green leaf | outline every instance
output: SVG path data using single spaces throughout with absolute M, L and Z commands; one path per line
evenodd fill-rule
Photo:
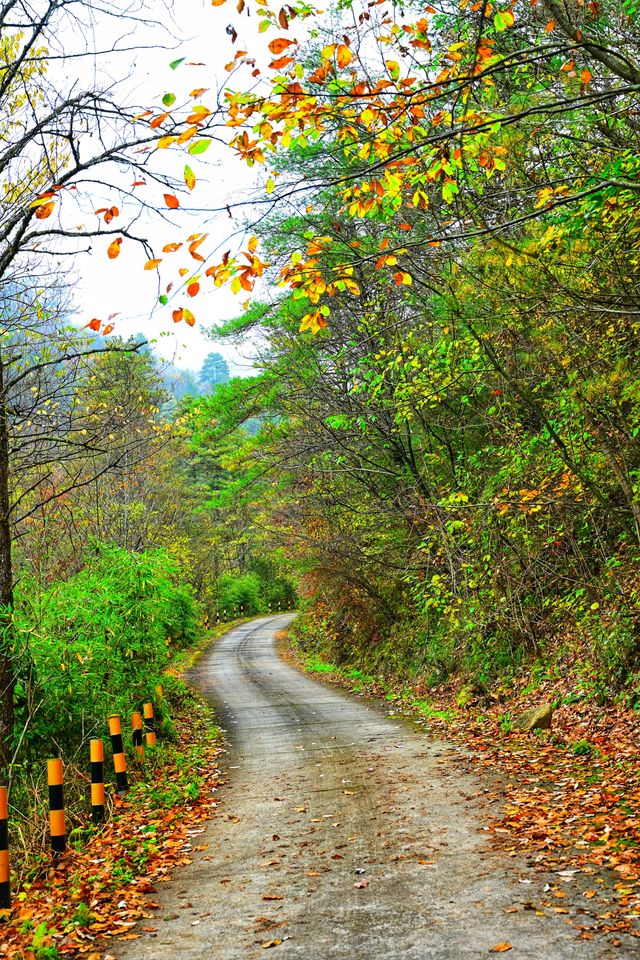
M 170 63 L 170 68 L 173 70 L 177 69 L 185 60 L 187 58 L 183 57 L 182 57 Z
M 162 103 L 167 107 L 172 106 L 174 102 L 175 104 L 176 98 L 175 94 L 171 93 L 166 93 L 162 99 Z
M 159 296 L 159 302 L 163 305 L 167 305 L 168 303 L 168 296 L 165 294 L 163 294 Z
M 189 165 L 185 165 L 184 172 L 184 179 L 187 186 L 189 190 L 193 190 L 196 184 L 196 179 L 195 175 L 193 171 Z
M 188 149 L 189 155 L 199 155 L 203 154 L 207 150 L 211 143 L 211 139 L 203 139 L 197 141 L 190 145 Z

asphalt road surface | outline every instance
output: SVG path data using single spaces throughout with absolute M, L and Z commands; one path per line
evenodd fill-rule
M 193 853 L 193 863 L 177 872 L 175 882 L 160 886 L 161 910 L 153 912 L 157 932 L 142 933 L 140 939 L 110 947 L 121 960 L 241 960 L 273 950 L 275 957 L 315 960 L 461 960 L 492 957 L 491 948 L 511 943 L 508 957 L 530 960 L 586 960 L 633 956 L 632 949 L 611 947 L 605 939 L 579 940 L 568 916 L 540 908 L 549 877 L 538 872 L 533 858 L 511 857 L 492 851 L 486 830 L 493 809 L 482 799 L 487 785 L 464 772 L 458 747 L 431 739 L 401 720 L 386 717 L 384 709 L 307 678 L 276 656 L 274 635 L 290 621 L 289 615 L 259 619 L 235 628 L 218 641 L 197 669 L 196 684 L 216 701 L 229 743 L 227 758 L 228 785 L 220 791 L 221 812 L 192 843 L 208 849 Z

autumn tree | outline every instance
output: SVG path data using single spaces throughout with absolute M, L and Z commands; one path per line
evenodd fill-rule
M 208 149 L 217 123 L 216 112 L 198 102 L 203 90 L 196 87 L 186 96 L 159 89 L 146 104 L 137 103 L 111 75 L 128 75 L 128 67 L 145 43 L 158 47 L 171 36 L 160 20 L 171 15 L 169 6 L 147 3 L 96 3 L 83 0 L 10 0 L 0 6 L 0 166 L 3 190 L 0 205 L 0 301 L 2 305 L 4 353 L 0 371 L 0 598 L 4 619 L 0 714 L 3 742 L 11 725 L 11 613 L 13 585 L 10 529 L 14 514 L 11 485 L 17 451 L 25 449 L 25 443 L 14 445 L 11 404 L 19 383 L 25 386 L 31 375 L 23 370 L 16 379 L 13 354 L 5 348 L 18 342 L 23 306 L 15 303 L 14 291 L 51 284 L 78 255 L 92 251 L 112 261 L 139 248 L 150 271 L 159 263 L 147 239 L 154 213 L 163 223 L 195 187 L 197 158 Z M 57 418 L 47 427 L 42 420 L 47 411 L 33 403 L 39 433 L 30 425 L 29 449 L 59 450 L 71 427 L 63 422 L 66 417 L 76 425 L 79 408 L 67 392 L 57 407 Z M 59 374 L 68 387 L 75 375 L 70 368 L 84 359 L 72 360 L 56 343 L 51 348 L 58 358 L 46 358 L 39 371 L 50 370 L 53 384 Z M 206 235 L 192 232 L 183 248 L 191 264 L 204 260 L 198 249 Z M 91 330 L 107 336 L 114 330 L 114 318 L 95 317 L 88 322 Z M 195 323 L 192 312 L 175 303 L 174 320 Z M 188 163 L 162 162 L 182 151 L 186 152 Z M 74 441 L 67 441 L 67 450 L 81 450 L 82 443 L 76 430 Z M 178 70 L 186 59 L 178 57 L 169 66 Z M 91 424 L 86 424 L 87 436 L 93 437 Z M 171 249 L 183 246 L 176 239 Z

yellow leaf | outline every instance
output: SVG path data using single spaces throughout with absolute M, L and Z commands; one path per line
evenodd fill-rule
M 145 270 L 151 270 L 156 269 L 158 265 L 162 262 L 161 258 L 159 259 L 151 259 L 147 261 L 144 267 Z

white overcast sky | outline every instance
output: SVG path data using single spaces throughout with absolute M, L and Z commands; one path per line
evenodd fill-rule
M 110 262 L 102 248 L 97 247 L 91 255 L 79 255 L 75 265 L 75 300 L 81 322 L 96 316 L 106 320 L 107 314 L 118 313 L 115 332 L 124 336 L 139 332 L 156 341 L 155 350 L 178 366 L 198 370 L 207 353 L 214 350 L 224 353 L 236 375 L 251 373 L 252 349 L 249 343 L 241 350 L 206 339 L 205 330 L 219 322 L 239 314 L 247 294 L 235 295 L 227 289 L 214 289 L 202 282 L 202 291 L 189 305 L 198 319 L 194 329 L 183 323 L 173 324 L 170 309 L 157 307 L 158 273 L 141 269 L 146 259 L 139 250 Z M 258 36 L 255 6 L 251 17 L 237 15 L 235 0 L 214 9 L 208 0 L 176 0 L 173 25 L 167 20 L 168 35 L 141 30 L 132 39 L 144 45 L 170 41 L 171 32 L 176 36 L 173 49 L 143 49 L 133 53 L 114 54 L 103 61 L 101 69 L 122 82 L 123 91 L 139 102 L 159 104 L 164 92 L 186 93 L 199 86 L 215 89 L 229 80 L 223 65 L 232 60 L 236 49 L 263 49 L 275 33 Z M 249 196 L 257 175 L 224 148 L 213 143 L 205 159 L 188 158 L 199 180 L 193 198 L 199 207 L 217 207 L 243 195 Z M 204 227 L 210 234 L 206 252 L 220 243 L 220 255 L 229 246 L 228 237 L 241 226 L 241 216 L 231 221 L 225 212 Z M 172 215 L 175 225 L 153 239 L 158 250 L 168 240 L 182 239 L 185 232 L 202 229 L 203 218 L 178 211 Z M 169 68 L 170 61 L 182 56 L 206 66 Z M 224 28 L 232 23 L 240 36 L 234 47 Z M 176 173 L 184 167 L 185 155 L 175 156 Z

